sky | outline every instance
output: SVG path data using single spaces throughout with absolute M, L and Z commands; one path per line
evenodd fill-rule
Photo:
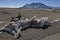
M 4 7 L 13 8 L 23 7 L 22 6 L 28 3 L 30 4 L 31 3 L 35 3 L 39 2 L 44 4 L 48 6 L 59 7 L 60 7 L 60 0 L 0 0 L 0 7 Z

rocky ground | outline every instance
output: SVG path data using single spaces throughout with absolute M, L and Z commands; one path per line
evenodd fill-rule
M 10 35 L 6 33 L 0 34 L 0 40 L 41 40 L 49 36 L 56 35 L 54 34 L 60 33 L 60 29 L 53 27 L 49 27 L 49 28 L 45 30 L 43 29 L 30 28 L 23 31 L 22 31 L 21 35 L 23 36 L 18 39 L 15 39 Z
M 59 39 L 60 31 L 60 23 L 59 23 L 52 24 L 52 27 L 50 27 L 47 29 L 46 30 L 42 29 L 30 28 L 23 31 L 22 31 L 21 35 L 23 36 L 18 39 L 15 39 L 10 35 L 6 33 L 4 33 L 0 34 L 0 40 L 54 40 L 52 39 L 56 37 L 56 36 L 53 35 L 57 35 L 57 39 L 58 37 Z M 25 16 L 30 17 L 28 18 L 35 16 L 33 15 L 37 15 L 38 18 L 45 17 L 43 16 L 48 17 L 49 17 L 49 20 L 57 19 L 60 18 L 60 11 L 56 12 L 58 11 L 54 12 L 52 11 L 38 10 L 27 10 L 13 9 L 4 9 L 4 11 L 6 11 L 11 14 L 6 14 L 0 13 L 0 20 L 7 21 L 5 22 L 10 21 L 10 18 L 17 15 L 16 13 L 20 13 L 21 12 L 23 16 Z M 4 24 L 0 24 L 0 27 L 4 26 Z M 0 12 L 1 12 L 1 11 L 0 10 Z M 13 13 L 13 14 L 12 15 L 12 13 Z M 15 13 L 15 14 L 14 15 L 14 13 Z M 58 33 L 59 33 L 59 34 L 58 35 Z M 50 38 L 50 36 L 51 36 L 51 37 Z M 52 36 L 53 36 L 53 37 L 52 38 Z
M 57 34 L 50 36 L 49 36 L 44 39 L 41 40 L 60 40 L 60 33 L 57 33 Z

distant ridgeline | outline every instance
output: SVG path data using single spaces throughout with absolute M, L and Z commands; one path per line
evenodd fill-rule
M 52 9 L 50 7 L 45 5 L 46 4 L 38 3 L 33 3 L 29 4 L 25 4 L 23 7 L 20 8 L 27 9 Z

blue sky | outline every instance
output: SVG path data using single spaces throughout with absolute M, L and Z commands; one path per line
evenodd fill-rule
M 60 0 L 0 0 L 0 7 L 6 7 L 17 8 L 22 6 L 28 3 L 31 3 L 36 2 L 34 3 L 38 2 L 42 3 L 48 6 L 60 7 Z

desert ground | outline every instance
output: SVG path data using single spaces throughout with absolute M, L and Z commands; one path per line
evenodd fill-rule
M 55 11 L 51 10 L 47 10 L 35 9 L 25 9 L 11 8 L 0 8 L 0 21 L 3 21 L 8 22 L 6 23 L 4 23 L 0 24 L 0 27 L 2 27 L 10 21 L 11 19 L 11 17 L 15 17 L 20 13 L 22 14 L 20 15 L 30 18 L 34 16 L 37 16 L 37 18 L 46 17 L 50 18 L 49 19 L 49 23 L 50 22 L 55 19 L 60 19 L 60 10 L 53 10 Z M 52 27 L 47 28 L 49 29 L 44 30 L 42 29 L 30 28 L 23 31 L 22 31 L 21 35 L 23 36 L 18 39 L 15 39 L 10 35 L 6 33 L 0 34 L 0 40 L 56 40 L 60 40 L 59 36 L 60 38 L 59 34 L 60 36 L 60 22 L 52 24 L 51 23 Z M 56 38 L 57 39 L 55 39 L 55 38 Z

